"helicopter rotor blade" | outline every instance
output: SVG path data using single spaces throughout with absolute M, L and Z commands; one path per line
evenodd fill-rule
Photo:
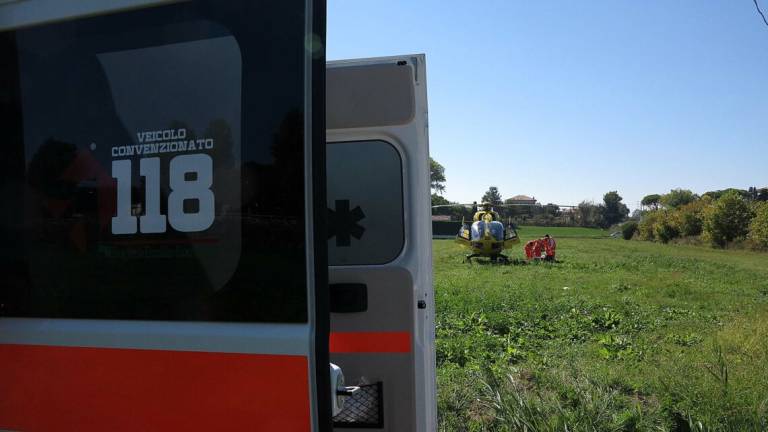
M 537 204 L 519 203 L 504 203 L 500 204 L 495 204 L 491 206 L 496 208 L 515 207 L 539 207 L 554 206 L 562 208 L 577 208 L 577 205 L 567 205 L 551 203 L 543 204 L 535 203 Z M 462 207 L 471 208 L 477 206 L 479 210 L 483 205 L 477 204 L 452 203 L 454 204 L 445 204 L 430 206 L 433 208 L 456 207 Z
M 449 204 L 435 205 L 431 207 L 434 208 L 453 207 L 463 207 L 470 208 L 474 205 L 472 204 L 465 204 L 455 203 L 453 204 Z
M 513 203 L 507 203 L 503 204 L 493 205 L 493 207 L 541 207 L 554 206 L 562 208 L 576 208 L 579 206 L 573 205 L 564 205 L 551 203 L 543 204 L 535 204 Z

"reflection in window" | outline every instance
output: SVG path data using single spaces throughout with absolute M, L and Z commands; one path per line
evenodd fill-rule
M 10 87 L 9 98 L 0 98 L 0 111 L 11 113 L 0 173 L 0 187 L 8 201 L 20 204 L 5 207 L 0 219 L 0 313 L 4 316 L 70 318 L 275 322 L 306 322 L 307 292 L 304 208 L 304 153 L 305 53 L 302 35 L 305 26 L 303 1 L 288 0 L 274 4 L 247 2 L 218 6 L 189 2 L 0 33 L 0 81 Z M 261 43 L 265 25 L 284 27 L 286 37 L 267 45 Z M 258 75 L 243 76 L 243 70 L 260 70 Z M 264 62 L 280 67 L 262 69 Z
M 486 221 L 477 221 L 473 223 L 471 230 L 471 236 L 472 240 L 480 240 L 484 237 L 486 229 L 490 232 L 491 237 L 496 240 L 503 241 L 504 239 L 504 227 L 502 223 L 498 221 L 484 222 Z
M 327 169 L 329 230 L 328 237 L 328 256 L 330 265 L 366 265 L 385 264 L 395 259 L 400 253 L 404 244 L 402 165 L 398 151 L 389 143 L 382 141 L 364 141 L 359 142 L 329 143 L 327 147 Z

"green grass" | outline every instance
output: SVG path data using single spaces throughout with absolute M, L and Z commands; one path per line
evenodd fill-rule
M 434 265 L 437 308 L 437 350 L 440 430 L 615 431 L 630 430 L 768 431 L 768 254 L 659 244 L 608 238 L 606 231 L 575 228 L 522 227 L 519 232 L 523 241 L 548 233 L 558 239 L 558 264 L 520 265 L 463 264 L 464 251 L 450 240 L 434 240 Z M 522 247 L 509 251 L 510 258 L 523 258 Z

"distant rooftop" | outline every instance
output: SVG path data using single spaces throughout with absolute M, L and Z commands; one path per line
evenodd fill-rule
M 515 201 L 536 201 L 534 197 L 530 197 L 525 195 L 517 195 L 511 198 L 510 199 L 510 200 Z

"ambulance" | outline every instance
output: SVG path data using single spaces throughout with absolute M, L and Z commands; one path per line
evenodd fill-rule
M 424 54 L 325 62 L 325 1 L 4 0 L 0 2 L 0 356 L 0 431 L 302 431 L 367 430 L 428 432 L 436 429 L 434 337 L 426 76 Z

